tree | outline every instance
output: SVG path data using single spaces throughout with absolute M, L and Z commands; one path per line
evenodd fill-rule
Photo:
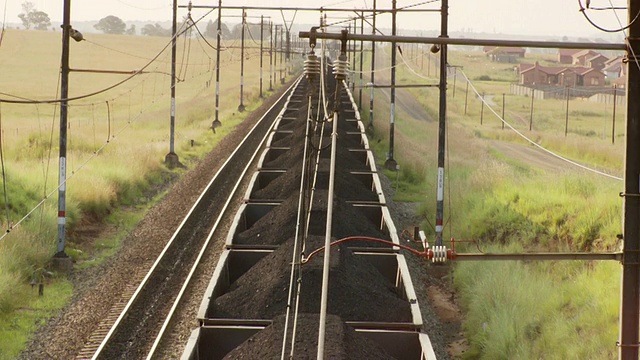
M 27 1 L 21 4 L 23 12 L 17 16 L 21 19 L 21 20 L 26 30 L 33 28 L 37 30 L 47 30 L 51 26 L 51 22 L 48 14 L 42 11 L 37 10 L 32 2 Z
M 135 35 L 136 33 L 136 26 L 133 24 L 132 23 L 128 29 L 127 29 L 125 33 L 128 35 Z
M 36 30 L 46 30 L 51 26 L 51 22 L 49 16 L 45 12 L 41 11 L 35 11 L 30 14 L 30 20 Z
M 126 25 L 120 18 L 110 15 L 104 18 L 103 18 L 96 24 L 94 26 L 95 29 L 102 31 L 106 34 L 124 34 L 126 29 Z
M 210 20 L 207 26 L 204 34 L 205 36 L 215 38 L 217 35 L 217 18 L 215 22 L 214 22 Z M 231 37 L 231 33 L 228 28 L 223 22 L 221 25 L 221 34 L 222 38 L 226 39 L 230 39 Z
M 166 29 L 157 23 L 154 25 L 150 24 L 146 24 L 141 30 L 141 34 L 143 35 L 150 36 L 171 36 L 172 31 L 170 30 L 172 29 Z

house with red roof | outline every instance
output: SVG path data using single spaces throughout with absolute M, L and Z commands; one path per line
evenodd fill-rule
M 596 70 L 601 70 L 605 67 L 605 63 L 609 60 L 609 58 L 603 55 L 598 53 L 598 54 L 588 58 L 586 58 L 585 66 L 591 68 L 598 69 Z
M 501 47 L 485 46 L 483 49 L 485 55 L 495 62 L 508 63 L 517 63 L 520 59 L 525 57 L 526 49 L 519 47 Z
M 587 60 L 594 57 L 599 54 L 598 52 L 591 50 L 582 50 L 573 54 L 573 62 L 571 62 L 575 65 L 587 66 Z
M 557 61 L 562 64 L 572 64 L 573 62 L 573 55 L 581 50 L 577 49 L 559 49 L 558 53 L 558 57 Z
M 520 64 L 519 68 L 520 84 L 529 86 L 540 85 L 579 86 L 604 86 L 605 82 L 605 77 L 604 73 L 594 68 L 580 67 L 562 67 L 542 66 L 537 62 L 534 64 Z
M 609 60 L 604 63 L 604 67 L 601 71 L 605 74 L 606 78 L 611 80 L 620 78 L 625 76 L 625 67 L 623 63 L 623 59 L 622 55 L 617 57 Z

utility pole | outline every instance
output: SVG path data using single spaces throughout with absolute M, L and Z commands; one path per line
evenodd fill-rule
M 273 63 L 273 46 L 274 34 L 273 23 L 271 20 L 269 25 L 270 31 L 270 39 L 269 60 L 269 90 L 273 92 L 273 80 L 274 76 Z
M 61 73 L 61 92 L 60 115 L 59 161 L 59 178 L 58 201 L 58 223 L 57 246 L 57 250 L 54 259 L 69 259 L 65 251 L 66 199 L 66 167 L 67 145 L 67 125 L 68 107 L 69 79 L 70 28 L 71 30 L 70 18 L 71 0 L 65 0 L 63 7 L 62 42 Z
M 627 65 L 627 81 L 626 85 L 627 119 L 626 131 L 624 188 L 623 199 L 624 218 L 623 223 L 623 242 L 622 283 L 622 295 L 620 317 L 619 360 L 637 360 L 639 355 L 640 301 L 640 224 L 638 220 L 640 216 L 640 177 L 640 157 L 638 151 L 638 144 L 640 144 L 640 104 L 637 100 L 640 96 L 640 71 L 638 67 L 638 59 L 631 51 L 627 50 L 627 55 L 630 60 Z M 640 45 L 640 23 L 634 20 L 634 16 L 640 12 L 640 0 L 628 0 L 628 21 L 629 25 L 628 42 L 628 49 L 638 49 Z
M 361 40 L 360 42 L 360 46 L 359 79 L 359 84 L 360 82 L 359 91 L 359 98 L 358 103 L 359 109 L 361 112 L 362 108 L 362 98 L 363 76 L 363 60 L 364 56 L 363 40 Z M 360 33 L 362 36 L 364 33 L 364 12 L 361 12 Z
M 171 57 L 172 55 L 171 66 L 170 94 L 171 98 L 170 119 L 170 150 L 165 159 L 165 163 L 169 168 L 173 168 L 179 165 L 179 160 L 177 155 L 175 152 L 175 124 L 176 102 L 176 67 L 177 35 L 177 0 L 173 0 L 172 19 L 172 46 Z
M 438 141 L 438 163 L 436 207 L 436 235 L 435 246 L 443 246 L 444 202 L 444 178 L 445 174 L 444 169 L 445 161 L 446 135 L 445 137 L 446 125 L 446 97 L 447 81 L 446 77 L 447 55 L 447 45 L 443 43 L 440 47 L 440 70 L 439 93 L 439 118 Z M 441 5 L 441 38 L 448 38 L 448 0 L 442 0 Z
M 242 112 L 246 109 L 243 103 L 244 77 L 244 52 L 245 38 L 246 16 L 246 11 L 242 8 L 242 19 L 241 42 L 241 49 L 240 84 L 240 103 L 238 107 L 238 112 Z
M 286 21 L 285 19 L 285 21 L 284 28 L 285 26 L 286 45 L 285 63 L 287 67 L 285 74 L 287 73 L 291 74 L 291 39 L 290 28 Z
M 390 106 L 390 127 L 389 150 L 385 164 L 385 167 L 390 170 L 396 170 L 397 166 L 397 163 L 394 158 L 394 137 L 395 115 L 395 92 L 396 70 L 396 42 L 394 41 L 390 43 L 392 48 L 391 55 L 391 73 Z M 396 36 L 396 19 L 397 15 L 396 6 L 396 0 L 392 0 L 392 36 Z
M 216 86 L 215 109 L 215 118 L 212 124 L 212 128 L 214 132 L 216 128 L 221 126 L 221 122 L 219 120 L 219 107 L 220 85 L 220 71 L 221 33 L 221 16 L 222 0 L 218 0 L 218 5 L 217 31 L 216 50 Z
M 376 45 L 375 41 L 371 41 L 371 63 L 370 80 L 372 85 L 370 89 L 370 98 L 369 119 L 369 123 L 368 127 L 371 131 L 373 129 L 374 113 L 374 101 L 375 83 L 375 69 Z M 376 0 L 373 0 L 373 9 L 372 30 L 372 34 L 375 35 L 376 33 Z
M 349 87 L 353 77 L 351 73 L 351 65 L 353 65 L 354 61 L 352 61 L 351 56 L 352 56 L 351 47 L 351 42 L 348 42 L 347 47 L 347 60 L 350 66 L 349 69 L 350 73 L 347 79 L 346 78 L 347 84 L 347 90 Z M 353 33 L 351 29 L 351 24 L 349 21 L 346 25 L 347 27 L 347 31 L 350 35 L 351 34 Z
M 280 26 L 280 69 L 279 67 L 280 73 L 280 83 L 283 84 L 285 83 L 285 77 L 283 74 L 284 69 L 283 68 L 283 64 L 284 42 L 283 44 L 284 40 L 283 41 L 284 35 L 283 26 Z
M 261 15 L 260 30 L 260 75 L 259 92 L 261 99 L 263 96 L 263 47 L 264 33 L 263 29 L 264 25 L 264 15 Z
M 352 55 L 353 61 L 351 67 L 352 70 L 353 68 L 352 75 L 351 85 L 352 89 L 352 93 L 355 92 L 355 77 L 356 61 L 357 51 L 356 40 L 352 40 L 352 47 L 353 57 Z M 357 25 L 357 19 L 358 18 L 354 17 L 353 22 L 353 31 L 354 35 L 356 33 Z

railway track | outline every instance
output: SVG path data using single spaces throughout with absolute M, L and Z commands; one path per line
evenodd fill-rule
M 364 359 L 436 359 L 428 335 L 421 331 L 422 319 L 405 259 L 398 251 L 399 240 L 384 199 L 374 160 L 357 108 L 345 83 L 328 76 L 324 96 L 314 96 L 323 90 L 317 83 L 305 83 L 307 96 L 296 101 L 297 107 L 286 109 L 273 130 L 227 236 L 225 245 L 198 312 L 199 327 L 194 329 L 181 359 L 298 359 L 317 358 Z M 322 255 L 327 239 L 336 245 Z M 329 280 L 325 292 L 325 270 Z
M 248 166 L 253 160 L 283 106 L 289 100 L 290 90 L 281 96 L 256 124 L 212 179 L 182 222 L 154 264 L 135 289 L 130 286 L 122 295 L 122 300 L 113 306 L 108 315 L 93 333 L 76 359 L 137 359 L 151 356 L 150 352 L 158 336 L 166 326 L 166 322 L 174 308 L 174 299 L 179 299 L 193 270 L 207 245 L 225 209 L 236 190 Z M 296 81 L 289 89 L 294 89 L 300 81 Z
M 77 359 L 130 359 L 175 357 L 176 351 L 166 353 L 165 335 L 170 335 L 173 316 L 185 305 L 182 300 L 194 277 L 207 273 L 211 277 L 193 324 L 197 325 L 182 352 L 182 359 L 305 358 L 320 357 L 383 359 L 436 359 L 428 335 L 421 331 L 422 319 L 406 262 L 399 252 L 397 232 L 385 203 L 373 156 L 354 100 L 345 83 L 328 76 L 325 82 L 298 79 L 264 116 L 213 178 L 146 276 L 132 294 L 123 294 L 123 299 L 130 299 L 115 306 Z M 241 184 L 248 182 L 248 187 L 233 218 L 215 269 L 198 269 L 201 260 L 214 244 L 222 245 L 220 223 L 233 199 Z M 345 241 L 324 251 L 322 245 L 338 240 Z

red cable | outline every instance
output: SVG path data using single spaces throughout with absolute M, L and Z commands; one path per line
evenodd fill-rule
M 338 245 L 338 244 L 351 241 L 368 241 L 373 242 L 380 243 L 401 248 L 408 251 L 413 254 L 422 257 L 428 257 L 428 252 L 426 249 L 423 253 L 412 248 L 401 244 L 397 244 L 390 241 L 372 237 L 360 236 L 352 236 L 337 240 L 331 243 L 330 246 Z M 306 259 L 302 259 L 301 263 L 304 264 L 308 262 L 311 258 L 320 252 L 324 250 L 325 246 L 323 246 L 310 253 Z

